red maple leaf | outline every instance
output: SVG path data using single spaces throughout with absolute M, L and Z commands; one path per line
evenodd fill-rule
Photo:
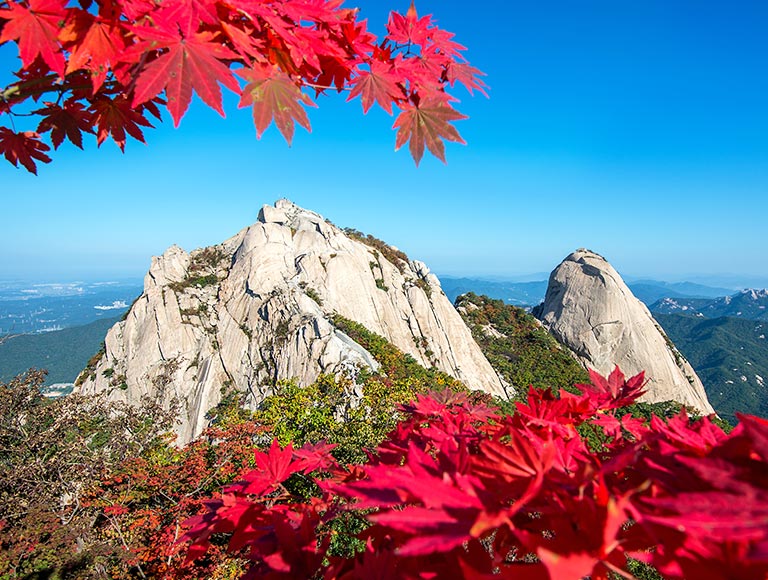
M 446 552 L 470 539 L 472 525 L 478 513 L 478 509 L 466 508 L 429 509 L 418 506 L 408 506 L 403 509 L 387 511 L 369 516 L 371 520 L 394 530 L 405 532 L 412 537 L 398 549 L 398 554 L 405 556 L 421 556 L 437 552 Z
M 768 420 L 764 418 L 738 413 L 736 417 L 740 420 L 740 425 L 745 432 L 748 439 L 750 440 L 752 452 L 764 462 L 768 463 Z
M 66 137 L 75 145 L 82 149 L 82 132 L 93 133 L 92 114 L 84 108 L 83 104 L 70 98 L 62 107 L 54 103 L 45 102 L 45 108 L 33 112 L 44 116 L 38 126 L 38 133 L 44 133 L 51 130 L 51 140 L 56 150 Z
M 99 97 L 92 104 L 94 123 L 98 126 L 97 137 L 97 144 L 101 145 L 110 135 L 123 152 L 126 141 L 126 133 L 141 142 L 145 142 L 140 126 L 147 127 L 153 127 L 142 115 L 138 110 L 131 106 L 125 97 L 119 96 L 113 99 L 106 97 Z M 151 107 L 146 108 L 151 111 Z
M 169 110 L 174 121 L 176 127 L 190 104 L 193 88 L 204 102 L 223 116 L 222 95 L 218 82 L 239 94 L 239 85 L 226 64 L 220 59 L 229 58 L 236 58 L 236 54 L 218 43 L 212 42 L 212 34 L 202 33 L 189 37 L 182 36 L 177 30 L 172 32 L 144 27 L 137 27 L 133 30 L 145 41 L 130 50 L 132 54 L 149 48 L 156 49 L 163 48 L 168 50 L 145 66 L 138 76 L 132 104 L 134 106 L 150 100 L 165 90 Z
M 196 32 L 201 22 L 214 25 L 218 23 L 219 20 L 216 13 L 216 2 L 211 0 L 164 0 L 159 6 L 157 12 L 153 13 L 153 19 L 157 22 L 167 22 L 179 27 L 182 33 L 186 36 L 191 36 Z
M 80 69 L 87 69 L 91 74 L 91 79 L 94 94 L 101 87 L 111 66 L 115 61 L 118 55 L 126 46 L 122 32 L 116 25 L 114 21 L 105 21 L 81 10 L 70 22 L 60 35 L 61 40 L 71 51 L 65 72 L 69 74 Z
M 423 157 L 425 145 L 432 154 L 445 163 L 445 148 L 443 140 L 466 144 L 458 132 L 449 122 L 468 118 L 443 102 L 433 100 L 424 102 L 419 105 L 406 105 L 404 109 L 396 119 L 393 128 L 399 128 L 396 137 L 395 151 L 409 141 L 409 149 L 417 165 Z
M 406 44 L 413 43 L 421 45 L 426 43 L 430 35 L 431 21 L 431 16 L 426 16 L 419 19 L 413 0 L 405 16 L 393 11 L 387 24 L 388 37 L 394 42 L 400 44 Z
M 301 105 L 310 106 L 316 106 L 312 100 L 305 94 L 301 90 L 291 78 L 277 67 L 266 65 L 237 71 L 238 75 L 249 81 L 243 90 L 239 106 L 244 107 L 252 104 L 254 121 L 258 139 L 262 135 L 273 120 L 290 146 L 294 133 L 294 120 L 311 133 L 311 125 L 305 110 Z
M 316 444 L 306 443 L 299 449 L 294 450 L 294 457 L 298 462 L 300 466 L 300 470 L 308 473 L 320 469 L 325 469 L 337 463 L 330 453 L 338 444 L 328 444 L 325 440 Z
M 37 174 L 35 159 L 48 164 L 52 160 L 43 152 L 50 150 L 49 146 L 40 141 L 38 133 L 30 131 L 20 133 L 16 133 L 8 128 L 0 127 L 0 151 L 10 163 L 17 167 L 19 162 L 31 173 Z
M 466 63 L 461 62 L 451 61 L 446 68 L 446 74 L 447 80 L 452 88 L 456 82 L 462 83 L 471 95 L 475 89 L 487 97 L 486 89 L 488 85 L 478 77 L 485 75 L 480 70 Z
M 38 56 L 42 57 L 46 64 L 62 78 L 65 73 L 65 60 L 58 41 L 58 37 L 60 25 L 66 18 L 63 0 L 30 0 L 29 7 L 10 1 L 9 8 L 0 10 L 0 19 L 7 20 L 2 28 L 0 36 L 0 44 L 9 41 L 18 40 L 19 52 L 24 68 L 30 67 Z
M 386 63 L 375 60 L 370 63 L 370 71 L 362 71 L 352 82 L 352 89 L 347 100 L 350 100 L 360 95 L 364 114 L 368 111 L 375 101 L 391 115 L 392 111 L 392 101 L 396 99 L 403 99 L 405 95 L 398 84 L 399 80 L 398 76 L 392 73 L 390 65 Z
M 291 469 L 293 453 L 293 449 L 290 442 L 282 451 L 277 439 L 273 439 L 268 454 L 257 450 L 254 453 L 256 465 L 272 479 L 275 483 L 279 483 L 285 480 L 290 475 L 296 471 Z
M 304 469 L 306 464 L 303 459 L 293 460 L 293 449 L 290 443 L 282 451 L 277 439 L 274 439 L 267 454 L 255 449 L 254 457 L 257 468 L 251 471 L 244 476 L 242 481 L 230 486 L 226 491 L 260 495 L 269 492 L 293 474 Z
M 222 20 L 220 24 L 223 32 L 231 42 L 235 51 L 248 61 L 261 58 L 264 50 L 264 43 L 261 39 L 257 38 L 253 28 L 246 23 L 231 24 Z
M 639 373 L 627 380 L 617 365 L 607 379 L 592 369 L 589 372 L 591 383 L 590 385 L 583 384 L 575 385 L 584 391 L 593 393 L 597 396 L 602 408 L 617 408 L 626 406 L 634 402 L 645 392 L 643 388 L 645 384 L 644 372 Z

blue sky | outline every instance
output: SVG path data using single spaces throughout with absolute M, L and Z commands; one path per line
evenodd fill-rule
M 471 117 L 457 124 L 468 146 L 448 145 L 448 165 L 427 157 L 417 169 L 405 150 L 394 153 L 393 119 L 378 109 L 363 117 L 359 102 L 346 104 L 343 97 L 320 98 L 318 109 L 310 110 L 313 134 L 299 130 L 290 149 L 274 127 L 258 142 L 248 110 L 237 110 L 234 96 L 226 100 L 227 119 L 195 103 L 177 130 L 167 117 L 157 130 L 146 130 L 147 146 L 130 141 L 124 155 L 113 145 L 61 148 L 36 177 L 0 161 L 3 216 L 0 231 L 0 278 L 63 279 L 143 276 L 151 258 L 175 242 L 188 250 L 221 241 L 254 221 L 261 205 L 284 196 L 341 224 L 374 234 L 426 262 L 439 274 L 508 276 L 549 270 L 576 247 L 588 247 L 604 255 L 623 273 L 674 280 L 709 273 L 768 279 L 768 4 L 762 1 L 618 0 L 459 3 L 421 0 L 416 9 L 432 14 L 466 46 L 471 63 L 486 72 L 491 99 L 459 92 L 460 110 Z M 407 9 L 409 1 L 359 3 L 373 30 L 380 33 L 390 8 Z M 0 46 L 0 84 L 7 83 L 15 52 Z

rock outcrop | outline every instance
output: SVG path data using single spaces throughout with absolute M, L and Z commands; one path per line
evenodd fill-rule
M 258 405 L 277 379 L 293 379 L 308 385 L 322 373 L 356 373 L 362 367 L 376 368 L 377 364 L 370 354 L 331 323 L 335 312 L 383 336 L 426 367 L 434 366 L 473 387 L 504 396 L 504 387 L 460 317 L 441 290 L 438 280 L 421 261 L 409 261 L 402 252 L 377 240 L 337 228 L 318 215 L 282 199 L 273 206 L 263 206 L 257 222 L 221 244 L 188 253 L 175 245 L 153 260 L 141 294 L 124 319 L 109 331 L 101 361 L 80 376 L 78 390 L 87 393 L 109 390 L 111 398 L 136 402 L 146 395 L 178 400 L 183 406 L 178 434 L 182 443 L 193 439 L 206 425 L 206 413 L 220 401 L 223 387 L 248 392 L 249 404 Z
M 710 414 L 714 412 L 707 398 L 703 385 L 693 369 L 668 338 L 643 303 L 634 296 L 614 268 L 602 257 L 588 250 L 580 249 L 568 256 L 551 274 L 544 302 L 532 312 L 558 340 L 573 351 L 584 365 L 607 375 L 617 364 L 628 377 L 644 370 L 648 381 L 643 399 L 648 402 L 675 400 L 704 414 Z

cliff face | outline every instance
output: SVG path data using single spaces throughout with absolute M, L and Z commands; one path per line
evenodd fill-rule
M 249 393 L 249 404 L 259 404 L 275 380 L 294 378 L 307 385 L 323 373 L 356 373 L 361 367 L 377 367 L 371 355 L 331 323 L 335 312 L 381 335 L 425 366 L 434 366 L 474 388 L 504 396 L 504 387 L 454 308 L 442 292 L 438 280 L 421 261 L 409 261 L 394 248 L 338 229 L 316 214 L 283 200 L 262 208 L 257 222 L 219 245 L 187 253 L 175 245 L 153 260 L 144 282 L 144 291 L 123 320 L 112 328 L 105 339 L 106 352 L 94 368 L 84 370 L 78 389 L 85 393 L 109 390 L 112 398 L 135 402 L 145 395 L 160 395 L 168 401 L 176 397 L 182 406 L 179 441 L 191 441 L 206 425 L 205 413 L 220 401 L 222 388 L 229 387 Z
M 674 400 L 696 409 L 703 414 L 713 413 L 702 384 L 692 367 L 676 349 L 642 302 L 635 298 L 614 268 L 602 257 L 588 250 L 581 249 L 568 256 L 551 274 L 544 302 L 532 312 L 558 340 L 571 349 L 586 366 L 606 375 L 617 364 L 628 377 L 644 370 L 648 382 L 643 400 L 650 402 Z

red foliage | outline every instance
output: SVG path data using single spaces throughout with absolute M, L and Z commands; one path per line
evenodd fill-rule
M 223 427 L 210 427 L 197 440 L 181 450 L 164 445 L 139 457 L 129 459 L 109 478 L 90 491 L 84 503 L 87 508 L 99 514 L 97 528 L 104 543 L 114 547 L 111 557 L 101 564 L 115 577 L 126 577 L 126 569 L 154 578 L 193 578 L 210 577 L 223 561 L 231 560 L 232 556 L 218 546 L 212 546 L 205 559 L 192 566 L 182 567 L 186 555 L 185 546 L 178 541 L 184 531 L 181 524 L 191 517 L 208 511 L 208 504 L 220 495 L 217 491 L 221 486 L 250 472 L 253 466 L 255 440 L 263 437 L 262 428 L 252 422 L 245 421 Z
M 82 132 L 97 133 L 99 146 L 109 134 L 122 149 L 127 135 L 144 142 L 139 126 L 151 127 L 147 113 L 159 117 L 158 107 L 166 107 L 177 127 L 195 91 L 203 102 L 223 115 L 221 84 L 240 96 L 240 106 L 252 106 L 258 138 L 273 120 L 290 144 L 296 121 L 309 131 L 311 126 L 304 107 L 315 103 L 302 89 L 319 94 L 331 89 L 350 91 L 350 100 L 359 96 L 365 113 L 375 102 L 392 115 L 393 105 L 398 109 L 396 149 L 408 142 L 417 165 L 426 147 L 444 162 L 444 140 L 464 143 L 451 122 L 465 118 L 450 105 L 455 99 L 446 91 L 459 82 L 469 90 L 485 91 L 480 72 L 462 59 L 463 47 L 451 40 L 453 35 L 435 27 L 431 16 L 418 16 L 413 4 L 404 16 L 392 11 L 384 38 L 380 40 L 366 30 L 366 21 L 357 19 L 357 10 L 342 9 L 340 0 L 172 0 L 159 3 L 140 0 L 6 0 L 0 2 L 0 43 L 16 42 L 23 67 L 15 74 L 19 80 L 0 91 L 0 116 L 11 120 L 11 128 L 2 128 L 0 144 L 7 159 L 36 172 L 35 161 L 49 162 L 40 135 L 49 130 L 55 148 L 66 138 L 81 147 Z M 41 117 L 36 131 L 16 132 L 12 120 L 28 114 Z M 30 105 L 45 93 L 57 96 L 32 111 Z M 243 88 L 233 72 L 247 81 Z
M 323 577 L 328 579 L 439 578 L 607 579 L 612 571 L 628 578 L 627 556 L 650 563 L 667 578 L 765 578 L 768 573 L 768 421 L 749 416 L 728 436 L 707 418 L 691 421 L 683 411 L 667 423 L 654 417 L 648 425 L 626 416 L 616 417 L 617 408 L 635 401 L 642 391 L 642 374 L 626 381 L 618 369 L 607 379 L 595 375 L 580 395 L 532 390 L 513 416 L 500 416 L 464 396 L 446 393 L 421 398 L 403 409 L 409 414 L 365 465 L 341 470 L 323 445 L 296 451 L 273 444 L 268 453 L 256 452 L 257 468 L 207 504 L 207 513 L 190 520 L 188 561 L 207 553 L 212 533 L 231 533 L 229 548 L 251 559 L 250 576 L 270 578 Z M 364 510 L 371 525 L 358 535 L 367 547 L 355 557 L 344 559 L 330 553 L 330 522 L 345 510 Z M 290 494 L 282 484 L 293 474 L 307 474 L 319 468 L 317 496 L 305 501 Z M 592 450 L 577 428 L 585 423 L 598 427 L 609 439 L 600 451 Z M 418 22 L 409 31 L 418 34 Z

